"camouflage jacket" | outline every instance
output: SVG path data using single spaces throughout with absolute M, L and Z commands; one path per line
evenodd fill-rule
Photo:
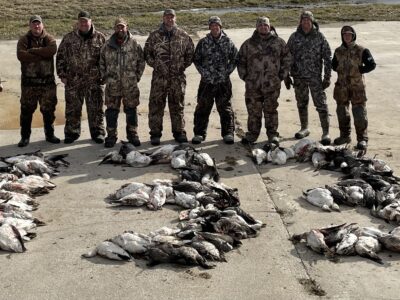
M 199 41 L 195 50 L 193 61 L 198 71 L 201 75 L 202 81 L 214 84 L 228 81 L 229 76 L 234 70 L 236 68 L 238 51 L 230 38 L 229 38 L 223 31 L 218 39 L 214 39 L 210 33 Z
M 284 40 L 280 38 L 274 33 L 271 32 L 265 40 L 261 38 L 257 31 L 255 31 L 250 39 L 246 40 L 242 45 L 239 51 L 238 73 L 240 78 L 246 82 L 246 97 L 261 96 L 268 92 L 272 92 L 281 88 L 281 80 L 285 78 L 288 75 L 291 62 L 291 56 L 288 48 Z
M 194 45 L 192 40 L 186 32 L 179 28 L 175 27 L 171 32 L 167 32 L 162 24 L 158 30 L 152 32 L 145 43 L 144 52 L 146 63 L 153 68 L 153 76 L 164 77 L 170 78 L 171 77 L 184 77 L 184 70 L 191 65 L 194 51 Z
M 54 62 L 53 58 L 57 50 L 56 40 L 44 30 L 39 37 L 34 37 L 30 31 L 19 39 L 17 46 L 17 57 L 21 64 L 21 82 L 23 86 L 33 86 L 55 84 L 54 69 Z
M 300 78 L 320 78 L 322 75 L 322 65 L 324 65 L 324 79 L 330 80 L 331 74 L 331 49 L 324 35 L 319 31 L 319 27 L 317 23 L 314 23 L 313 28 L 308 34 L 304 33 L 300 25 L 297 29 L 290 37 L 288 41 L 288 46 L 293 57 L 293 62 L 290 73 L 293 77 Z
M 105 35 L 95 30 L 94 26 L 92 24 L 91 33 L 88 38 L 85 38 L 79 34 L 78 30 L 69 33 L 65 35 L 60 44 L 56 58 L 56 63 L 57 75 L 61 78 L 67 78 L 68 82 L 67 85 L 71 87 L 76 87 L 81 84 L 88 85 L 86 84 L 100 83 L 101 79 L 100 72 L 100 51 L 105 42 Z
M 142 48 L 128 31 L 127 38 L 122 45 L 118 45 L 116 41 L 116 36 L 112 35 L 105 45 L 102 47 L 100 61 L 100 68 L 102 81 L 107 84 L 106 85 L 108 92 L 111 96 L 120 96 L 123 90 L 130 90 L 132 86 L 136 86 L 140 80 L 145 67 L 145 62 Z

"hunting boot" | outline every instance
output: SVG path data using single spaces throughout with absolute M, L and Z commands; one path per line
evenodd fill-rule
M 323 133 L 322 134 L 320 143 L 323 145 L 330 145 L 331 141 L 329 134 L 329 116 L 328 112 L 319 112 L 319 116 L 322 129 Z
M 354 105 L 352 108 L 352 113 L 353 113 L 355 129 L 358 143 L 356 147 L 359 150 L 366 150 L 367 146 L 368 138 L 367 130 L 368 124 L 367 113 L 365 105 Z
M 117 132 L 118 120 L 119 110 L 115 109 L 108 108 L 105 112 L 106 122 L 106 126 L 107 136 L 105 140 L 105 147 L 108 148 L 112 148 L 115 144 L 117 140 Z
M 351 131 L 350 122 L 350 115 L 348 110 L 348 106 L 344 105 L 337 105 L 337 106 L 336 110 L 338 119 L 340 134 L 340 136 L 334 140 L 334 144 L 337 145 L 347 144 L 351 142 L 351 138 L 350 135 Z
M 126 134 L 129 142 L 132 144 L 137 147 L 141 145 L 141 143 L 137 134 L 138 120 L 137 112 L 136 108 L 130 108 L 125 110 L 126 118 Z
M 55 136 L 54 133 L 54 127 L 53 125 L 55 118 L 54 114 L 49 112 L 44 112 L 43 115 L 44 129 L 46 140 L 46 141 L 51 143 L 56 144 L 60 143 L 60 139 Z
M 298 108 L 298 111 L 301 125 L 301 129 L 295 134 L 295 138 L 297 139 L 301 139 L 307 137 L 310 133 L 309 129 L 308 128 L 308 107 L 306 108 Z
M 30 141 L 31 127 L 32 117 L 32 113 L 24 111 L 21 111 L 20 118 L 20 125 L 21 129 L 20 130 L 21 135 L 21 139 L 18 143 L 18 147 L 24 147 L 28 145 Z

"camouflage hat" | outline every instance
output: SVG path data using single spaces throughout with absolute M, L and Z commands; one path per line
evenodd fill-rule
M 300 21 L 305 18 L 309 18 L 313 23 L 315 20 L 313 14 L 311 11 L 303 11 L 300 16 Z
M 120 17 L 118 17 L 115 21 L 115 26 L 122 25 L 126 26 L 128 25 L 126 20 L 124 18 Z
M 270 26 L 270 21 L 268 17 L 262 16 L 263 17 L 258 17 L 256 24 L 256 28 L 257 27 L 262 24 L 266 24 L 266 25 Z
M 35 16 L 31 16 L 29 21 L 29 25 L 30 24 L 36 21 L 42 23 L 42 18 L 38 15 L 33 15 Z
M 217 16 L 211 16 L 208 21 L 208 24 L 211 25 L 212 23 L 216 23 L 217 24 L 221 27 L 222 27 L 222 23 L 221 19 Z
M 168 9 L 164 10 L 163 16 L 170 15 L 172 15 L 176 16 L 175 10 L 173 9 Z
M 86 11 L 81 11 L 78 15 L 78 19 L 87 19 L 87 20 L 91 19 L 90 13 Z

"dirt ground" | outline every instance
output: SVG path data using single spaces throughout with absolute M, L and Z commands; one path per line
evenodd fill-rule
M 71 145 L 51 145 L 45 142 L 39 114 L 36 120 L 30 145 L 25 150 L 16 147 L 19 137 L 18 125 L 19 103 L 19 66 L 15 56 L 16 41 L 2 41 L 0 45 L 1 79 L 6 80 L 4 92 L 0 94 L 0 157 L 40 149 L 48 153 L 68 153 L 71 165 L 53 180 L 58 185 L 55 191 L 38 199 L 41 205 L 35 215 L 45 221 L 48 225 L 37 229 L 38 237 L 27 244 L 28 251 L 23 254 L 0 253 L 0 298 L 27 299 L 113 298 L 164 299 L 186 298 L 191 299 L 307 299 L 323 295 L 331 299 L 398 299 L 400 290 L 398 283 L 400 267 L 400 254 L 385 252 L 380 254 L 385 263 L 380 265 L 359 257 L 344 257 L 335 263 L 310 251 L 302 245 L 293 246 L 288 240 L 290 235 L 326 225 L 355 222 L 363 226 L 378 226 L 389 230 L 394 226 L 372 217 L 366 209 L 342 207 L 342 213 L 325 213 L 300 199 L 303 190 L 335 182 L 339 174 L 325 171 L 315 172 L 311 165 L 291 162 L 283 166 L 264 165 L 257 168 L 248 156 L 248 150 L 239 143 L 229 146 L 221 143 L 218 113 L 213 109 L 206 142 L 200 145 L 201 149 L 214 157 L 221 172 L 221 181 L 238 189 L 243 208 L 268 224 L 257 238 L 244 241 L 243 246 L 227 256 L 228 262 L 219 264 L 212 270 L 165 265 L 150 268 L 141 260 L 130 263 L 118 263 L 99 258 L 81 259 L 80 255 L 101 241 L 127 230 L 147 232 L 165 225 L 173 226 L 177 221 L 177 209 L 171 206 L 156 212 L 139 209 L 109 209 L 103 198 L 127 181 L 151 182 L 154 178 L 176 178 L 177 174 L 167 165 L 157 165 L 142 169 L 116 167 L 109 165 L 97 165 L 102 156 L 108 152 L 103 146 L 91 143 L 86 122 L 80 140 Z M 368 100 L 369 134 L 370 138 L 368 154 L 386 160 L 397 174 L 400 170 L 400 135 L 398 129 L 400 106 L 398 101 L 400 94 L 398 87 L 400 58 L 400 42 L 396 33 L 400 22 L 372 22 L 355 24 L 358 42 L 370 49 L 377 63 L 377 69 L 366 76 Z M 282 88 L 279 108 L 280 132 L 285 146 L 295 143 L 293 136 L 300 126 L 293 91 Z M 144 150 L 152 147 L 148 144 L 147 107 L 152 69 L 147 67 L 140 83 L 141 97 L 139 128 Z M 192 65 L 187 71 L 188 83 L 185 109 L 188 135 L 192 137 L 193 119 L 199 75 Z M 235 71 L 233 75 L 233 102 L 238 124 L 246 124 L 247 115 L 244 103 L 244 85 Z M 332 24 L 321 28 L 333 49 L 340 45 L 339 30 L 343 24 Z M 339 134 L 331 85 L 327 91 L 331 120 L 331 134 L 333 138 Z M 252 34 L 253 28 L 226 31 L 238 47 Z M 316 111 L 311 103 L 310 108 L 311 139 L 320 139 L 321 133 Z M 60 83 L 57 124 L 63 124 L 63 88 Z M 163 143 L 172 142 L 168 112 L 165 116 Z M 279 35 L 286 40 L 295 28 L 277 28 Z M 120 115 L 119 128 L 120 138 L 124 139 L 124 116 Z M 58 125 L 55 130 L 58 136 L 63 138 L 63 125 Z M 260 144 L 267 139 L 264 132 L 259 139 Z M 137 37 L 143 45 L 146 37 Z M 231 166 L 232 156 L 237 163 Z M 200 38 L 206 32 L 198 32 Z

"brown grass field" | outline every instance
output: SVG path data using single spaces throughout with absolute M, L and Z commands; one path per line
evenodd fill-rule
M 47 30 L 58 37 L 62 36 L 73 28 L 79 10 L 86 10 L 90 12 L 96 28 L 104 32 L 112 31 L 114 17 L 121 16 L 128 20 L 131 30 L 136 33 L 145 34 L 155 29 L 161 18 L 161 11 L 166 8 L 174 8 L 178 12 L 177 21 L 180 26 L 189 32 L 193 33 L 207 28 L 207 20 L 209 16 L 216 13 L 211 11 L 192 12 L 187 10 L 204 8 L 219 9 L 230 8 L 229 12 L 219 14 L 223 21 L 225 28 L 253 27 L 257 16 L 266 15 L 270 17 L 273 25 L 278 26 L 291 26 L 296 24 L 300 13 L 304 4 L 319 3 L 313 10 L 315 16 L 320 23 L 327 23 L 349 21 L 355 22 L 360 21 L 395 21 L 400 20 L 400 5 L 357 5 L 347 4 L 342 1 L 325 0 L 322 6 L 319 1 L 310 1 L 294 0 L 290 1 L 234 0 L 194 1 L 185 0 L 155 1 L 141 0 L 120 1 L 110 0 L 89 1 L 33 0 L 28 2 L 20 0 L 14 1 L 0 0 L 0 17 L 3 21 L 0 27 L 0 39 L 15 39 L 26 32 L 28 19 L 31 15 L 38 14 L 43 17 Z M 256 12 L 247 12 L 240 9 L 247 7 L 266 7 Z M 278 9 L 271 9 L 276 3 L 280 5 Z

